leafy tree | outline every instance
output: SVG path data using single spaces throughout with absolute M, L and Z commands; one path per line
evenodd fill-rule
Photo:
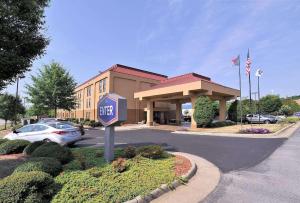
M 0 118 L 4 119 L 5 121 L 5 130 L 6 128 L 8 119 L 9 120 L 11 120 L 16 119 L 16 115 L 19 114 L 23 114 L 25 113 L 25 109 L 24 106 L 23 106 L 20 98 L 17 98 L 12 95 L 6 93 L 2 95 L 0 95 Z
M 40 69 L 37 76 L 31 76 L 32 81 L 32 85 L 26 85 L 27 92 L 29 96 L 29 101 L 33 104 L 33 108 L 39 112 L 37 114 L 54 110 L 54 116 L 56 117 L 57 113 L 57 109 L 61 109 L 70 110 L 74 108 L 76 104 L 75 99 L 74 91 L 76 86 L 76 84 L 72 76 L 58 63 L 54 62 L 48 65 L 44 65 L 43 69 Z
M 42 32 L 44 23 L 44 10 L 50 0 L 2 0 L 0 3 L 0 65 L 0 90 L 30 69 L 33 61 L 44 53 L 44 50 L 48 43 L 48 39 L 45 38 Z
M 236 122 L 240 122 L 241 118 L 241 113 L 240 109 L 242 108 L 242 117 L 244 117 L 248 114 L 256 113 L 255 112 L 255 107 L 257 104 L 257 102 L 253 100 L 251 102 L 251 109 L 250 106 L 250 101 L 248 100 L 242 100 L 242 106 L 241 108 L 240 101 L 236 100 L 229 106 L 228 110 L 228 114 L 229 120 L 235 121 Z
M 282 106 L 282 102 L 279 96 L 275 95 L 268 95 L 261 98 L 259 104 L 260 104 L 260 108 L 262 113 L 268 113 L 266 114 L 278 112 L 281 106 Z
M 237 110 L 237 108 L 239 103 L 238 100 L 235 100 L 235 101 L 231 103 L 228 109 L 228 118 L 229 120 L 237 122 L 238 121 L 237 116 L 238 116 L 237 113 L 238 108 Z
M 214 114 L 214 118 L 218 116 L 219 116 L 219 102 L 218 101 L 214 101 L 212 102 Z
M 285 105 L 282 105 L 279 111 L 280 113 L 285 115 L 286 116 L 292 115 L 293 113 L 293 112 L 290 106 L 283 104 Z
M 212 123 L 214 116 L 215 111 L 214 113 L 213 103 L 209 97 L 204 96 L 200 96 L 196 101 L 195 106 L 195 110 L 193 115 L 195 120 L 199 126 L 203 127 L 207 127 L 208 126 Z
M 283 105 L 285 105 L 289 106 L 291 110 L 291 114 L 295 113 L 296 112 L 300 111 L 300 106 L 295 100 L 289 99 L 284 99 L 282 102 Z

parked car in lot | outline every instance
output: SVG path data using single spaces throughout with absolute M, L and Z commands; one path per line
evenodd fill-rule
M 77 127 L 80 131 L 82 136 L 83 135 L 85 134 L 85 133 L 83 125 L 81 124 L 72 123 L 72 122 L 60 119 L 52 118 L 43 118 L 39 120 L 38 123 L 50 123 L 59 121 L 60 122 L 66 123 L 73 126 L 73 127 Z
M 245 122 L 248 123 L 266 123 L 264 124 L 276 123 L 277 121 L 276 117 L 271 115 L 260 115 L 260 118 L 258 114 L 248 114 L 245 119 Z
M 40 141 L 49 141 L 55 142 L 61 145 L 65 145 L 72 144 L 81 139 L 81 134 L 78 128 L 74 127 L 73 126 L 63 122 L 53 122 L 51 123 L 46 123 L 48 124 L 42 123 L 32 124 L 24 126 L 8 134 L 4 137 L 10 140 L 20 139 L 25 140 L 27 140 L 31 142 Z

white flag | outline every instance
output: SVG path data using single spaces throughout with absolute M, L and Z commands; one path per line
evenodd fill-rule
M 264 72 L 260 69 L 258 69 L 257 68 L 256 73 L 255 75 L 258 77 L 261 77 L 263 73 Z

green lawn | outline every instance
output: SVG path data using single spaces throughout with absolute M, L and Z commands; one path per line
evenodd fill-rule
M 55 178 L 55 181 L 61 185 L 61 190 L 53 197 L 52 202 L 123 202 L 134 198 L 139 195 L 145 195 L 161 185 L 170 183 L 176 179 L 174 171 L 175 158 L 171 156 L 165 156 L 165 158 L 157 159 L 150 159 L 139 156 L 127 160 L 127 170 L 122 173 L 115 172 L 111 164 L 106 164 L 103 158 L 103 149 L 91 148 L 78 148 L 72 150 L 75 155 L 76 159 L 64 166 L 64 172 Z M 116 151 L 116 157 L 120 156 L 122 152 L 119 148 Z

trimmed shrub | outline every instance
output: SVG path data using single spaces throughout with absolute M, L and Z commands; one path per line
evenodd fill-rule
M 24 148 L 23 153 L 25 155 L 31 155 L 35 149 L 39 147 L 40 146 L 46 142 L 42 141 L 37 141 L 32 143 L 31 143 Z
M 300 121 L 300 118 L 296 117 L 288 117 L 282 120 L 278 121 L 278 123 L 283 124 L 284 124 L 287 123 L 285 124 L 295 123 L 299 121 Z
M 0 145 L 3 143 L 8 141 L 8 139 L 0 139 Z
M 30 142 L 25 140 L 8 140 L 0 145 L 0 155 L 7 154 L 19 153 L 23 152 L 24 148 L 28 145 L 30 144 Z
M 33 203 L 50 202 L 51 198 L 55 194 L 57 190 L 57 186 L 54 181 L 54 180 L 49 174 L 39 171 L 34 171 L 30 172 L 23 172 L 15 173 L 1 180 L 0 181 L 0 200 L 4 202 L 20 202 Z
M 136 148 L 132 146 L 127 146 L 126 148 L 125 146 L 123 153 L 124 153 L 124 157 L 126 158 L 130 158 L 128 159 L 135 157 L 136 155 Z
M 49 142 L 42 145 L 37 148 L 36 149 L 32 154 L 32 157 L 50 157 L 58 159 L 62 164 L 63 164 L 67 163 L 73 159 L 72 153 L 71 152 L 69 148 L 61 146 L 58 144 L 53 142 Z
M 143 146 L 138 148 L 137 150 L 137 154 L 138 154 L 144 157 L 154 159 L 162 158 L 164 153 L 164 151 L 162 147 L 158 145 L 150 145 L 148 146 Z
M 118 159 L 112 162 L 112 165 L 115 171 L 119 173 L 121 173 L 125 171 L 127 167 L 126 164 L 126 159 L 122 158 L 118 158 Z
M 206 127 L 210 125 L 213 120 L 214 116 L 214 112 L 213 103 L 209 97 L 205 96 L 200 96 L 196 101 L 195 106 L 195 110 L 193 115 L 195 120 L 200 127 Z
M 235 125 L 236 123 L 232 121 L 228 120 L 224 121 L 218 121 L 214 122 L 209 126 L 212 127 L 222 127 Z
M 20 172 L 41 171 L 49 174 L 53 176 L 57 176 L 62 170 L 62 166 L 60 162 L 57 159 L 48 157 L 38 157 L 36 158 L 32 158 L 17 167 L 14 171 L 14 173 L 19 172 Z

